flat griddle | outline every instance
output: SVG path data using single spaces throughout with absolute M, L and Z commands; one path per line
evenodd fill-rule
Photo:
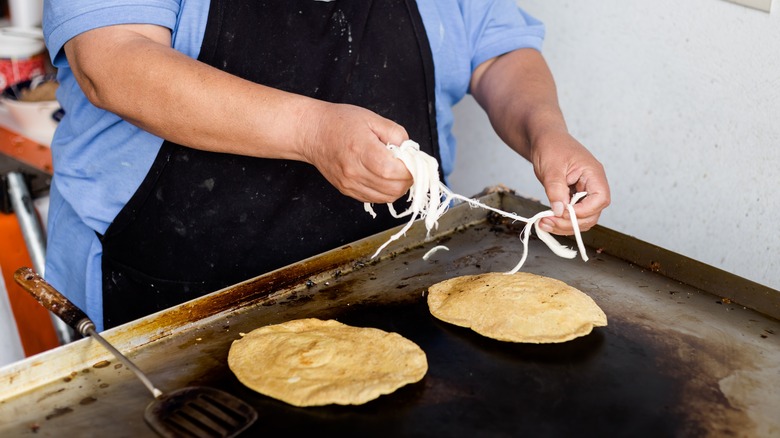
M 562 344 L 530 345 L 494 341 L 431 317 L 424 302 L 429 285 L 459 275 L 508 271 L 521 259 L 520 227 L 479 209 L 460 204 L 441 218 L 439 228 L 429 240 L 421 223 L 374 260 L 369 257 L 395 230 L 385 232 L 233 286 L 173 308 L 104 332 L 105 337 L 134 360 L 162 390 L 196 384 L 221 388 L 253 404 L 261 416 L 245 436 L 272 436 L 316 433 L 325 436 L 618 436 L 771 436 L 780 434 L 780 309 L 779 292 L 599 226 L 584 234 L 590 261 L 559 259 L 542 243 L 532 238 L 524 271 L 557 278 L 589 294 L 608 315 L 609 326 L 595 329 L 590 335 Z M 333 318 L 347 324 L 397 332 L 418 344 L 427 354 L 430 369 L 423 380 L 361 406 L 293 407 L 249 390 L 238 382 L 225 364 L 230 342 L 257 327 L 304 317 Z M 0 369 L 0 436 L 153 436 L 142 420 L 150 395 L 132 374 L 90 339 L 83 339 Z M 504 190 L 480 197 L 481 202 L 528 216 L 547 207 Z M 421 256 L 435 245 L 448 246 L 425 261 Z

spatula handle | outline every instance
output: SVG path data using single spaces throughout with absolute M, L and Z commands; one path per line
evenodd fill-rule
M 144 384 L 156 399 L 164 394 L 153 385 L 149 378 L 131 361 L 123 354 L 96 332 L 94 323 L 89 319 L 85 313 L 30 268 L 22 267 L 15 272 L 14 279 L 42 305 L 76 330 L 83 336 L 90 336 L 102 345 L 134 373 Z
M 79 331 L 82 336 L 88 335 L 83 332 L 84 328 L 84 322 L 91 322 L 85 313 L 47 282 L 38 274 L 30 268 L 26 267 L 22 267 L 17 270 L 14 275 L 14 280 L 36 299 L 40 304 L 53 313 L 71 327 Z

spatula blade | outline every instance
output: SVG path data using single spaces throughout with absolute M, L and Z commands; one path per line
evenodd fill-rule
M 145 419 L 148 425 L 162 437 L 234 437 L 249 427 L 257 418 L 258 414 L 252 406 L 228 393 L 209 387 L 186 387 L 165 394 L 148 405 L 145 414 Z

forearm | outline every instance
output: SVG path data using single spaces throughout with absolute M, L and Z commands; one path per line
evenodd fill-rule
M 545 135 L 567 133 L 566 125 L 558 103 L 556 87 L 549 69 L 541 54 L 533 49 L 521 49 L 491 60 L 478 67 L 472 78 L 471 93 L 487 113 L 495 131 L 503 141 L 528 160 L 533 161 L 534 146 L 547 144 L 540 139 Z
M 570 191 L 587 192 L 588 196 L 576 205 L 579 229 L 586 230 L 596 224 L 601 212 L 610 202 L 610 190 L 603 167 L 587 149 L 568 133 L 557 99 L 556 87 L 546 63 L 539 52 L 529 49 L 521 49 L 486 62 L 477 69 L 472 78 L 472 93 L 487 113 L 496 132 L 507 144 L 532 163 L 535 174 L 544 187 L 555 216 L 543 219 L 541 227 L 547 231 L 562 234 L 571 234 L 573 227 L 564 208 L 571 198 Z
M 369 110 L 352 105 L 330 103 L 250 82 L 190 58 L 170 48 L 170 30 L 150 25 L 122 25 L 95 29 L 77 36 L 66 44 L 65 50 L 77 81 L 92 104 L 115 114 L 147 131 L 166 139 L 192 148 L 257 157 L 303 161 L 314 165 L 328 181 L 344 194 L 364 202 L 390 203 L 407 191 L 413 179 L 405 167 L 387 148 L 387 144 L 400 144 L 409 137 L 403 127 Z
M 169 48 L 164 41 L 166 29 L 143 26 L 140 34 L 131 29 L 98 29 L 76 37 L 66 45 L 66 51 L 81 85 L 91 102 L 158 136 L 193 148 L 271 158 L 302 159 L 301 120 L 323 102 L 252 83 L 199 62 Z

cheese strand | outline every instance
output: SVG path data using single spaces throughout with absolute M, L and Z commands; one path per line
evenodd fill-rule
M 513 220 L 526 223 L 521 235 L 521 241 L 524 247 L 521 260 L 508 274 L 514 274 L 520 270 L 527 258 L 531 226 L 533 224 L 538 237 L 557 255 L 564 258 L 573 259 L 578 252 L 562 245 L 550 234 L 539 227 L 542 218 L 555 216 L 552 210 L 544 211 L 527 218 L 486 205 L 476 200 L 454 193 L 440 181 L 437 160 L 419 149 L 419 144 L 408 139 L 399 146 L 388 145 L 394 156 L 402 161 L 413 177 L 413 183 L 409 191 L 408 199 L 410 206 L 399 215 L 391 203 L 386 204 L 392 216 L 398 218 L 410 216 L 408 222 L 377 249 L 371 258 L 375 258 L 387 245 L 405 235 L 416 219 L 423 219 L 427 230 L 426 239 L 430 237 L 431 231 L 438 228 L 438 219 L 447 211 L 452 200 L 467 202 L 473 208 L 483 208 Z M 576 242 L 581 256 L 584 261 L 588 260 L 573 205 L 588 194 L 584 191 L 574 194 L 567 207 L 572 223 Z M 377 216 L 370 203 L 364 203 L 364 209 L 373 217 Z M 436 247 L 424 256 L 424 260 L 441 247 Z

